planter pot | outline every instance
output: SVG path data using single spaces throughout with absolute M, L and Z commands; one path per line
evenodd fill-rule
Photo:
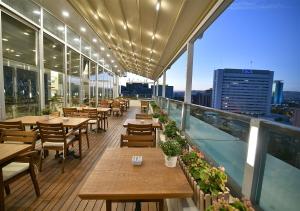
M 200 211 L 204 211 L 208 209 L 213 203 L 213 202 L 223 198 L 224 200 L 229 201 L 229 190 L 227 187 L 225 192 L 220 192 L 216 195 L 206 194 L 201 190 L 194 179 L 190 173 L 188 168 L 187 167 L 183 162 L 180 156 L 178 159 L 179 160 L 179 164 L 185 175 L 194 193 L 193 197 L 192 198 L 195 204 Z
M 168 167 L 173 167 L 171 168 L 176 167 L 177 159 L 178 157 L 177 156 L 169 157 L 165 155 L 165 165 Z
M 165 142 L 166 140 L 166 136 L 162 133 L 164 132 L 160 132 L 159 137 L 160 141 Z
M 159 122 L 159 119 L 157 118 L 153 118 L 153 121 L 157 123 Z

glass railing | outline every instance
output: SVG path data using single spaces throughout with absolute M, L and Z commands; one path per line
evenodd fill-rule
M 263 134 L 263 140 L 266 146 L 265 148 L 266 153 L 262 162 L 261 163 L 262 167 L 261 174 L 261 186 L 259 189 L 259 206 L 265 210 L 299 210 L 300 204 L 300 132 L 300 128 L 291 127 L 280 124 L 275 124 L 268 122 L 262 122 L 261 127 Z
M 247 143 L 249 134 L 250 122 L 250 118 L 240 115 L 238 115 L 209 108 L 195 105 L 186 105 L 186 112 L 184 124 L 185 124 L 185 131 L 192 143 L 204 152 L 208 158 L 214 161 L 216 165 L 225 167 L 227 173 L 230 177 L 234 185 L 242 188 L 245 163 L 247 154 L 248 145 Z
M 190 143 L 201 150 L 211 162 L 218 166 L 224 166 L 229 178 L 229 186 L 234 194 L 243 195 L 247 190 L 246 184 L 252 183 L 250 194 L 251 201 L 264 210 L 299 210 L 300 202 L 300 128 L 285 125 L 220 110 L 191 104 L 183 104 L 182 102 L 166 99 L 169 104 L 168 110 L 169 118 L 175 121 L 178 126 L 183 125 L 183 131 L 186 135 Z M 259 122 L 257 139 L 254 147 L 251 141 L 250 128 L 255 126 L 254 122 Z M 255 161 L 253 166 L 249 165 L 249 153 L 253 147 L 255 151 Z M 161 96 L 157 101 L 164 102 Z M 184 121 L 182 122 L 182 116 Z

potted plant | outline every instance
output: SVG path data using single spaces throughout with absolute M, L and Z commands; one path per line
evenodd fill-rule
M 173 138 L 177 137 L 177 133 L 178 129 L 177 130 L 176 122 L 174 121 L 170 121 L 169 123 L 165 125 L 165 127 L 164 134 L 170 139 L 175 139 Z
M 49 108 L 45 108 L 42 110 L 42 114 L 46 116 L 46 118 L 49 118 L 49 116 L 51 113 L 51 109 Z
M 154 113 L 152 117 L 153 117 L 153 121 L 158 122 L 159 120 L 159 113 Z
M 165 158 L 165 165 L 168 167 L 176 167 L 177 159 L 177 158 L 180 154 L 181 153 L 181 149 L 180 144 L 176 141 L 168 140 L 170 141 L 160 142 L 160 146 L 163 152 L 164 152 Z
M 241 201 L 237 198 L 233 198 L 231 202 L 226 201 L 224 198 L 222 198 L 217 201 L 212 202 L 214 203 L 205 211 L 254 211 L 250 201 L 248 200 L 243 200 Z

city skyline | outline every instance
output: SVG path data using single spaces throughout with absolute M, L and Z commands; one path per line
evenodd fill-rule
M 300 1 L 291 0 L 287 1 L 253 1 L 242 0 L 233 2 L 231 6 L 207 29 L 202 38 L 197 40 L 194 45 L 193 83 L 192 90 L 205 90 L 213 87 L 213 73 L 215 69 L 231 68 L 244 69 L 262 69 L 274 71 L 274 80 L 283 80 L 285 84 L 284 91 L 300 91 L 300 83 L 298 75 L 300 71 L 300 44 L 299 40 L 300 34 Z M 167 72 L 167 85 L 174 85 L 174 91 L 180 91 L 185 90 L 186 53 L 183 53 Z

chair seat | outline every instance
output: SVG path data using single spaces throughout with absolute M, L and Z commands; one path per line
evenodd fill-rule
M 19 174 L 20 173 L 25 171 L 29 169 L 29 163 L 28 163 L 13 162 L 9 164 L 2 168 L 3 176 L 3 181 L 5 181 Z
M 112 111 L 120 111 L 120 108 L 112 108 Z
M 91 124 L 96 124 L 97 122 L 97 120 L 91 119 L 93 120 L 89 120 L 88 123 Z
M 45 147 L 63 147 L 64 143 L 62 142 L 44 142 L 43 145 Z M 68 137 L 67 136 L 66 141 L 67 145 L 73 141 L 76 140 L 76 136 L 74 135 L 72 135 Z

